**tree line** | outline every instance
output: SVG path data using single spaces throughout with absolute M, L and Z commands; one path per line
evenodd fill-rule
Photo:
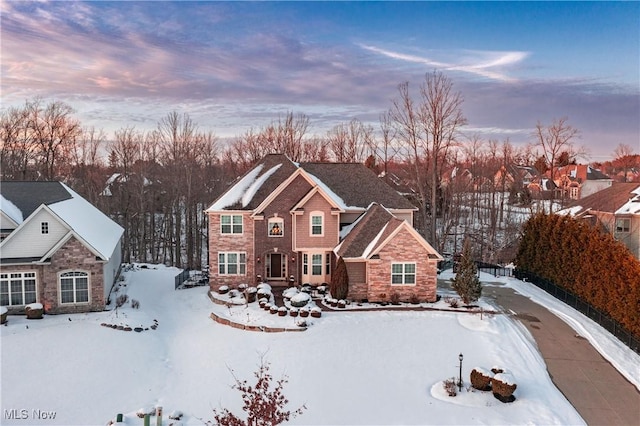
M 504 172 L 497 177 L 496 171 L 513 165 L 552 164 L 576 158 L 581 152 L 573 144 L 578 131 L 562 117 L 545 126 L 538 122 L 527 145 L 517 148 L 509 141 L 485 140 L 476 135 L 464 135 L 463 96 L 454 90 L 453 81 L 440 72 L 431 72 L 415 89 L 407 81 L 398 85 L 398 92 L 389 109 L 381 113 L 376 127 L 354 118 L 336 125 L 321 135 L 311 134 L 309 117 L 302 113 L 289 112 L 260 127 L 251 128 L 228 143 L 222 143 L 213 132 L 203 130 L 185 113 L 172 112 L 159 119 L 155 129 L 143 132 L 132 126 L 122 128 L 108 136 L 103 130 L 82 126 L 69 105 L 60 101 L 26 100 L 24 106 L 4 109 L 0 117 L 0 166 L 3 180 L 62 180 L 125 227 L 123 246 L 125 261 L 166 263 L 182 267 L 197 268 L 206 262 L 206 219 L 202 211 L 237 178 L 270 152 L 284 153 L 295 162 L 357 162 L 365 164 L 410 198 L 418 208 L 415 226 L 438 251 L 457 251 L 465 234 L 473 239 L 477 259 L 493 260 L 502 247 L 517 237 L 523 220 L 520 204 L 532 210 L 531 199 L 513 196 L 514 184 Z
M 516 258 L 517 268 L 548 280 L 569 291 L 620 323 L 636 336 L 640 338 L 640 263 L 624 245 L 616 240 L 609 234 L 601 231 L 596 227 L 570 217 L 551 214 L 538 214 L 529 219 L 523 228 L 523 235 Z

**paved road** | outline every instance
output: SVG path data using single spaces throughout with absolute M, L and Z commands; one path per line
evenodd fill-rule
M 578 336 L 572 328 L 545 308 L 533 302 L 528 298 L 515 293 L 512 289 L 500 286 L 484 286 L 483 296 L 493 298 L 499 306 L 516 313 L 515 318 L 519 319 L 532 334 L 545 361 L 550 375 L 555 384 L 589 425 L 619 425 L 640 426 L 640 392 L 628 381 L 582 337 Z

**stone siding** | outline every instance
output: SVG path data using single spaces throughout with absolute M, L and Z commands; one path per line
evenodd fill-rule
M 210 288 L 215 291 L 221 285 L 230 285 L 235 286 L 241 283 L 253 284 L 255 281 L 255 263 L 254 242 L 254 221 L 250 216 L 250 212 L 244 212 L 240 213 L 236 212 L 216 212 L 214 213 L 209 213 L 209 258 Z M 218 262 L 218 252 L 246 252 L 246 275 L 219 275 Z M 243 234 L 222 234 L 220 226 L 221 214 L 232 214 L 236 215 L 241 214 L 243 217 Z
M 78 240 L 72 237 L 51 257 L 51 263 L 43 268 L 42 280 L 38 282 L 39 288 L 40 302 L 44 305 L 45 313 L 72 313 L 104 310 L 106 303 L 104 292 L 103 261 L 97 260 L 95 255 Z M 58 276 L 60 272 L 81 271 L 89 274 L 89 303 L 61 304 L 60 301 Z
M 427 250 L 415 240 L 414 236 L 405 229 L 401 229 L 394 239 L 385 245 L 379 253 L 379 259 L 373 259 L 368 262 L 368 301 L 374 302 L 390 301 L 393 294 L 397 293 L 401 301 L 409 302 L 414 294 L 420 301 L 435 302 L 437 285 L 437 260 L 428 258 Z M 391 263 L 405 263 L 411 262 L 416 263 L 416 283 L 412 285 L 391 285 Z

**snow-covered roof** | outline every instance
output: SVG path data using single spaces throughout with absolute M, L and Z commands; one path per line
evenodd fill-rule
M 242 206 L 245 207 L 250 203 L 256 193 L 262 186 L 266 180 L 282 166 L 282 164 L 277 164 L 269 169 L 268 171 L 261 175 L 249 186 L 245 192 L 242 197 Z
M 124 231 L 124 229 L 94 206 L 67 186 L 61 183 L 62 186 L 68 191 L 72 198 L 48 205 L 49 209 L 57 215 L 62 220 L 79 236 L 97 252 L 103 259 L 109 259 L 117 245 Z
M 332 199 L 340 209 L 345 210 L 364 210 L 360 207 L 354 206 L 348 206 L 343 199 L 339 196 L 327 185 L 320 179 L 318 177 L 307 171 L 308 176 L 312 179 L 314 183 Z
M 3 212 L 12 220 L 19 226 L 24 220 L 22 211 L 14 204 L 9 200 L 0 194 L 0 210 Z
M 628 201 L 615 212 L 615 214 L 640 214 L 640 186 L 632 191 L 631 190 L 631 194 L 635 194 Z
M 207 211 L 217 211 L 225 209 L 241 200 L 250 187 L 254 184 L 264 165 L 260 164 L 246 174 L 235 184 L 208 208 Z M 254 186 L 253 193 L 259 189 Z
M 557 212 L 558 215 L 574 216 L 581 211 L 582 211 L 583 207 L 578 205 L 572 207 L 566 208 Z

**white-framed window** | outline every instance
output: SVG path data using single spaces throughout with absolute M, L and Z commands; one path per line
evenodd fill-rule
M 36 302 L 36 272 L 10 272 L 0 274 L 0 306 L 22 306 Z
M 323 255 L 321 254 L 312 254 L 312 267 L 311 269 L 312 275 L 322 275 L 323 267 Z
M 310 216 L 310 236 L 324 236 L 324 212 L 312 212 Z
M 631 223 L 631 219 L 629 218 L 616 218 L 616 230 L 615 228 L 616 233 L 629 233 L 630 231 Z
M 415 285 L 416 281 L 416 263 L 391 263 L 391 285 Z
M 59 292 L 61 304 L 66 304 L 89 303 L 89 273 L 82 271 L 70 271 L 59 274 Z
M 246 275 L 246 252 L 218 252 L 218 269 L 219 275 Z
M 283 218 L 276 217 L 268 219 L 268 237 L 283 237 L 284 233 L 284 222 Z
M 243 234 L 243 219 L 242 215 L 221 215 L 221 234 Z
M 330 275 L 331 273 L 331 253 L 326 253 L 325 269 L 325 273 L 326 275 Z
M 48 234 L 49 232 L 49 223 L 45 221 L 43 222 L 41 222 L 41 234 Z

